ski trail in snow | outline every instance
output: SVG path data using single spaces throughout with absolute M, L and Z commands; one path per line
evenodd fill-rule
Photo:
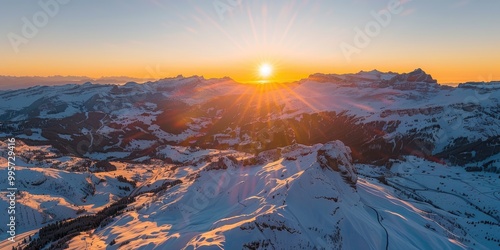
M 466 202 L 468 205 L 476 209 L 476 210 L 493 219 L 498 223 L 500 223 L 500 219 L 499 217 L 492 214 L 490 214 L 474 204 L 474 203 L 462 196 L 452 192 L 437 190 L 430 188 L 422 184 L 411 179 L 406 177 L 402 176 L 398 177 L 408 181 L 420 186 L 421 188 L 419 189 L 417 188 L 413 188 L 405 186 L 400 183 L 392 181 L 388 181 L 391 183 L 395 184 L 400 187 L 411 191 L 416 194 L 416 191 L 423 191 L 434 192 L 438 193 L 451 195 Z
M 377 219 L 377 220 L 380 225 L 384 230 L 386 235 L 386 245 L 385 249 L 388 250 L 389 248 L 389 235 L 387 230 L 383 224 L 381 222 L 381 216 L 376 209 L 371 206 L 364 204 L 366 207 L 370 208 L 376 213 Z
M 93 137 L 92 130 L 89 130 L 88 133 L 90 136 L 90 147 L 92 147 L 94 139 Z M 89 120 L 89 116 L 88 112 L 85 112 L 86 120 Z

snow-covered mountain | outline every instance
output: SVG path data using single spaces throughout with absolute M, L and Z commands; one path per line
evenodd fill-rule
M 122 86 L 85 84 L 50 87 L 35 87 L 14 91 L 0 92 L 0 118 L 5 137 L 12 136 L 39 142 L 48 141 L 62 153 L 88 157 L 95 159 L 154 157 L 157 146 L 165 144 L 199 146 L 206 148 L 232 148 L 244 151 L 255 152 L 288 145 L 292 142 L 307 144 L 323 143 L 333 140 L 341 140 L 353 149 L 355 162 L 382 164 L 401 155 L 415 154 L 460 165 L 475 164 L 484 161 L 498 152 L 499 135 L 498 131 L 500 82 L 468 83 L 453 87 L 440 85 L 422 70 L 418 69 L 406 74 L 384 73 L 374 71 L 343 75 L 316 74 L 297 83 L 285 84 L 247 85 L 237 83 L 228 78 L 207 80 L 202 77 L 178 77 L 144 84 L 128 83 Z
M 18 139 L 18 186 L 21 197 L 19 205 L 25 216 L 19 226 L 19 233 L 38 228 L 63 219 L 86 215 L 92 223 L 82 226 L 79 220 L 67 221 L 42 230 L 38 237 L 50 242 L 32 241 L 30 250 L 47 243 L 66 245 L 71 249 L 83 249 L 87 246 L 129 249 L 220 249 L 399 249 L 403 248 L 424 249 L 489 249 L 500 246 L 499 224 L 500 120 L 500 82 L 463 83 L 456 87 L 441 85 L 421 69 L 403 74 L 373 71 L 350 74 L 315 74 L 298 82 L 283 84 L 240 84 L 229 78 L 207 79 L 197 76 L 172 78 L 141 84 L 130 82 L 124 85 L 72 84 L 61 86 L 38 86 L 26 89 L 0 92 L 1 137 Z M 62 227 L 71 237 L 54 233 Z M 0 206 L 8 207 L 8 200 L 3 197 Z

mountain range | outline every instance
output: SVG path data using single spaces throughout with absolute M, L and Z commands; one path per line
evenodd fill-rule
M 24 89 L 0 91 L 1 162 L 5 167 L 7 160 L 6 138 L 16 138 L 16 170 L 18 194 L 18 235 L 31 238 L 19 246 L 26 249 L 48 247 L 130 249 L 488 249 L 500 247 L 500 189 L 500 82 L 478 82 L 462 83 L 455 87 L 441 85 L 421 68 L 408 73 L 367 71 L 351 74 L 315 74 L 294 83 L 242 84 L 229 78 L 209 79 L 200 76 L 168 78 L 141 84 L 130 82 L 123 85 L 86 83 L 55 86 L 37 86 Z M 8 208 L 8 199 L 2 196 L 0 209 Z M 2 187 L 7 185 L 6 178 L 0 180 Z M 7 168 L 0 171 L 7 177 Z

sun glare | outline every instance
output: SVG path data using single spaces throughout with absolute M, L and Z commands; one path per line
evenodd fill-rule
M 260 65 L 259 70 L 259 75 L 263 78 L 267 78 L 271 76 L 273 72 L 273 70 L 272 66 L 268 63 L 264 63 Z

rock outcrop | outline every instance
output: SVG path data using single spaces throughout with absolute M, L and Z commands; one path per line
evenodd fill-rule
M 350 148 L 346 147 L 342 142 L 337 140 L 325 144 L 318 150 L 317 159 L 320 165 L 324 169 L 330 169 L 334 171 L 339 172 L 342 176 L 351 186 L 355 187 L 357 180 L 357 173 L 355 168 L 352 163 L 351 151 Z

